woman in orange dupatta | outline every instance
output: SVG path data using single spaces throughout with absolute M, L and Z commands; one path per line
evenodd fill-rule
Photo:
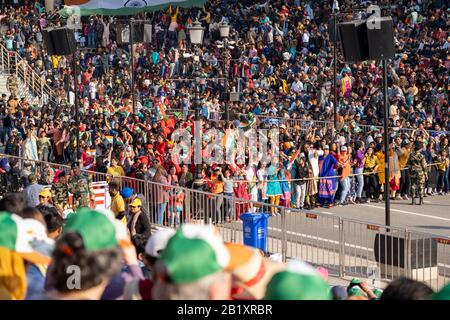
M 342 190 L 341 189 L 339 205 L 347 205 L 346 198 L 349 193 L 350 189 L 350 181 L 349 176 L 351 172 L 351 150 L 349 153 L 347 146 L 342 146 L 340 152 L 338 156 L 339 166 L 341 169 L 341 173 L 340 182 Z

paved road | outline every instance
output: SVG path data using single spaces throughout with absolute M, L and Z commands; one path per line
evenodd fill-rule
M 411 228 L 426 232 L 450 237 L 450 196 L 430 196 L 425 199 L 424 205 L 420 206 L 412 206 L 410 201 L 398 200 L 391 201 L 391 225 Z M 347 218 L 355 219 L 372 222 L 380 224 L 384 224 L 385 220 L 385 210 L 384 202 L 373 203 L 343 206 L 344 207 L 335 207 L 331 209 L 319 208 L 315 210 L 318 212 L 328 214 L 341 216 Z

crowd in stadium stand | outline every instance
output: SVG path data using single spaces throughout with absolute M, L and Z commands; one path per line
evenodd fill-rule
M 450 65 L 449 2 L 444 0 L 376 1 L 380 6 L 391 6 L 385 14 L 393 16 L 396 56 L 389 62 L 388 79 L 389 113 L 389 155 L 384 154 L 382 76 L 381 64 L 374 61 L 346 64 L 338 50 L 337 81 L 333 87 L 333 44 L 327 31 L 333 11 L 345 10 L 352 1 L 210 1 L 202 8 L 172 8 L 136 16 L 152 23 L 151 42 L 134 44 L 135 66 L 131 66 L 130 45 L 121 43 L 121 25 L 111 17 L 99 16 L 82 17 L 82 28 L 77 32 L 79 77 L 74 81 L 71 57 L 48 55 L 41 31 L 50 26 L 64 26 L 66 21 L 55 12 L 46 12 L 41 0 L 19 7 L 0 8 L 0 42 L 9 51 L 18 53 L 54 91 L 54 96 L 42 106 L 30 104 L 12 79 L 0 102 L 2 159 L 0 163 L 2 182 L 18 176 L 25 193 L 9 193 L 0 202 L 0 230 L 21 230 L 0 235 L 0 299 L 280 299 L 284 300 L 335 299 L 450 299 L 449 286 L 436 293 L 424 284 L 404 278 L 392 282 L 383 292 L 356 278 L 346 287 L 328 285 L 328 270 L 296 261 L 283 264 L 269 259 L 251 247 L 223 243 L 211 226 L 184 225 L 176 231 L 151 232 L 150 223 L 179 226 L 186 188 L 194 188 L 227 198 L 217 205 L 226 219 L 230 219 L 228 197 L 299 209 L 382 201 L 383 197 L 404 200 L 439 195 L 450 193 L 449 69 Z M 204 163 L 198 171 L 191 150 L 176 158 L 171 152 L 178 144 L 173 133 L 182 129 L 194 134 L 199 112 L 201 131 L 219 130 L 219 147 L 234 156 L 228 164 Z M 75 194 L 77 183 L 87 184 L 79 169 L 105 174 L 112 200 L 111 211 L 88 209 L 89 186 L 83 194 Z M 230 139 L 235 134 L 268 128 L 269 154 L 279 161 L 251 160 L 252 145 L 244 147 Z M 124 177 L 174 186 L 157 189 L 156 199 L 146 199 L 141 183 L 120 187 Z M 188 30 L 197 19 L 205 28 L 204 45 L 191 45 Z M 77 264 L 82 270 L 81 289 L 68 288 L 66 268 Z M 217 26 L 224 20 L 232 26 L 228 41 L 222 40 Z M 384 194 L 386 156 L 390 164 L 389 194 Z M 133 110 L 131 67 L 135 72 L 136 110 Z M 240 91 L 239 102 L 226 101 L 227 91 Z M 333 89 L 337 90 L 337 124 L 334 128 Z M 365 13 L 341 14 L 341 21 L 364 17 Z M 71 165 L 72 169 L 55 170 L 55 166 L 40 161 Z M 235 210 L 241 213 L 261 208 L 250 204 Z M 146 210 L 148 201 L 153 202 L 157 220 Z M 209 139 L 202 142 L 201 155 L 207 157 Z M 81 158 L 77 160 L 76 135 L 79 130 Z M 80 111 L 80 123 L 75 123 L 75 108 Z M 75 90 L 80 98 L 80 106 L 75 106 Z M 74 197 L 69 206 L 68 190 Z M 70 206 L 76 212 L 67 215 Z M 270 214 L 279 214 L 272 206 Z M 101 227 L 105 234 L 96 232 Z

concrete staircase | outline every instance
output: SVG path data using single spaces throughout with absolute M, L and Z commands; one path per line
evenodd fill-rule
M 25 98 L 28 103 L 32 105 L 39 105 L 41 104 L 40 97 L 32 92 L 29 87 L 30 86 L 26 85 L 19 77 L 18 96 L 20 100 L 21 98 Z M 1 72 L 0 70 L 0 94 L 5 94 L 9 97 L 10 93 L 8 90 L 6 85 L 9 74 L 6 72 L 2 70 Z
M 51 101 L 55 102 L 57 101 L 55 93 L 51 87 L 45 82 L 45 79 L 41 78 L 25 60 L 21 58 L 17 52 L 7 50 L 1 43 L 0 46 L 0 94 L 4 93 L 8 96 L 10 94 L 6 87 L 7 79 L 11 72 L 16 74 L 19 82 L 18 91 L 18 98 L 25 98 L 29 104 L 41 107 L 45 104 Z

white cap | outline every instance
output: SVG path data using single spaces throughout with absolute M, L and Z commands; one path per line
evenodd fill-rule
M 341 151 L 347 151 L 347 147 L 346 146 L 342 146 L 341 149 Z
M 160 229 L 150 237 L 146 245 L 145 249 L 145 253 L 153 257 L 158 257 L 160 256 L 160 252 L 165 248 L 170 238 L 175 234 L 175 230 L 173 229 Z

